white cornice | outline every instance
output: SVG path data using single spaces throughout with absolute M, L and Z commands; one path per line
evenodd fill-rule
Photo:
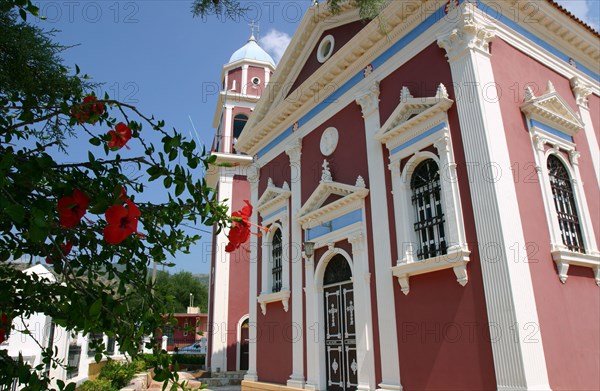
M 531 88 L 527 87 L 525 94 L 525 98 L 524 102 L 521 106 L 521 111 L 529 118 L 543 122 L 551 126 L 572 136 L 584 127 L 584 125 L 576 113 L 556 91 L 549 80 L 547 90 L 545 94 L 539 97 L 534 96 Z
M 304 226 L 313 221 L 327 220 L 325 217 L 333 212 L 342 210 L 346 211 L 346 206 L 366 197 L 370 191 L 363 186 L 354 186 L 332 181 L 321 181 L 312 194 L 302 207 L 298 213 L 298 222 Z M 325 205 L 322 204 L 332 195 L 338 195 L 343 197 L 335 201 Z M 357 180 L 359 185 L 363 185 L 362 178 Z
M 246 127 L 251 131 L 243 133 L 238 141 L 237 148 L 253 155 L 285 129 L 290 127 L 323 100 L 324 87 L 331 85 L 341 86 L 399 39 L 423 20 L 423 10 L 431 10 L 440 1 L 426 0 L 415 5 L 393 0 L 382 13 L 386 15 L 388 32 L 383 34 L 377 20 L 372 21 L 300 86 L 302 94 L 294 99 L 280 100 L 263 98 L 258 104 Z M 271 97 L 280 96 L 280 89 L 290 85 L 294 80 L 290 78 L 290 73 L 294 65 L 299 66 L 305 63 L 304 42 L 309 39 L 319 23 L 332 15 L 323 9 L 305 16 L 274 76 L 273 83 L 262 95 Z M 570 77 L 578 75 L 588 80 L 588 76 L 575 68 L 563 64 L 553 56 L 530 41 L 513 32 L 501 23 L 498 23 L 487 17 L 497 29 L 498 35 L 507 40 L 512 45 L 523 49 L 523 41 L 528 42 L 525 52 L 530 55 L 542 55 L 544 64 L 560 67 L 560 73 Z M 528 23 L 527 27 L 539 36 L 559 39 L 561 43 L 557 43 L 551 39 L 546 39 L 561 50 L 569 48 L 565 53 L 572 53 L 576 49 L 574 57 L 586 65 L 590 63 L 589 58 L 596 58 L 600 50 L 586 44 L 572 47 L 569 42 L 576 42 L 577 38 L 568 34 L 558 38 L 551 30 L 551 26 L 532 26 Z M 517 0 L 499 0 L 503 11 L 510 10 Z M 556 18 L 562 12 L 546 5 L 540 9 Z M 597 38 L 592 33 L 582 28 L 583 39 L 586 43 Z M 564 15 L 567 25 L 578 25 Z M 350 7 L 345 7 L 341 13 L 350 11 Z M 436 37 L 432 33 L 431 42 L 435 42 Z M 594 93 L 599 90 L 594 85 Z M 321 86 L 320 92 L 315 86 Z M 439 28 L 433 30 L 444 30 Z
M 409 129 L 413 128 L 426 121 L 430 118 L 440 113 L 445 113 L 453 105 L 453 100 L 449 99 L 447 91 L 443 84 L 439 85 L 437 94 L 433 97 L 415 98 L 411 95 L 407 87 L 402 87 L 401 101 L 390 117 L 377 133 L 375 137 L 382 143 L 388 143 L 395 138 Z
M 223 107 L 231 103 L 238 107 L 244 107 L 253 110 L 260 98 L 260 96 L 256 95 L 250 95 L 242 94 L 237 92 L 229 91 L 220 91 L 216 105 L 215 113 L 213 117 L 213 128 L 218 128 L 221 118 L 221 112 Z
M 258 201 L 256 208 L 259 213 L 264 217 L 282 208 L 287 206 L 287 201 L 291 195 L 289 186 L 286 181 L 281 188 L 275 186 L 269 177 L 267 187 Z
M 233 154 L 212 152 L 210 156 L 216 156 L 216 159 L 214 163 L 209 165 L 205 177 L 206 182 L 209 187 L 214 188 L 221 175 L 226 174 L 230 176 L 237 175 L 243 175 L 247 176 L 248 172 L 247 171 L 248 167 L 252 165 L 253 160 L 252 156 Z M 222 172 L 227 169 L 227 172 Z

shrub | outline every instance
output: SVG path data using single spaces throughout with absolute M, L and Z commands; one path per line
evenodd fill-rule
M 105 366 L 101 370 L 98 378 L 101 379 L 110 381 L 113 387 L 117 389 L 121 389 L 127 385 L 136 373 L 137 366 L 133 363 L 123 363 L 109 360 Z
M 80 391 L 117 391 L 118 389 L 113 386 L 110 380 L 106 379 L 95 379 L 97 380 L 92 380 L 84 382 L 80 387 Z
M 180 354 L 176 354 L 172 356 L 172 363 L 186 364 L 193 365 L 204 365 L 205 363 L 205 355 L 192 355 Z

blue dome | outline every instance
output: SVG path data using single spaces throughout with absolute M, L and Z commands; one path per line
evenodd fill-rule
M 272 57 L 258 45 L 254 36 L 251 36 L 246 45 L 234 52 L 229 61 L 229 63 L 245 59 L 255 60 L 270 63 L 276 65 Z

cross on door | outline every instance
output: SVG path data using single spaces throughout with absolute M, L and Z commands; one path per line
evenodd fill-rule
M 338 312 L 337 307 L 336 309 L 333 303 L 331 305 L 331 310 L 330 308 L 328 312 L 331 316 L 331 327 L 335 327 L 335 314 Z

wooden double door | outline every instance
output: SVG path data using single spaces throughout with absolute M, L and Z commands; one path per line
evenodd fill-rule
M 336 391 L 342 390 L 347 391 L 356 390 L 358 383 L 358 369 L 356 349 L 356 333 L 353 284 L 349 280 L 328 285 L 324 287 L 325 331 L 327 390 Z

